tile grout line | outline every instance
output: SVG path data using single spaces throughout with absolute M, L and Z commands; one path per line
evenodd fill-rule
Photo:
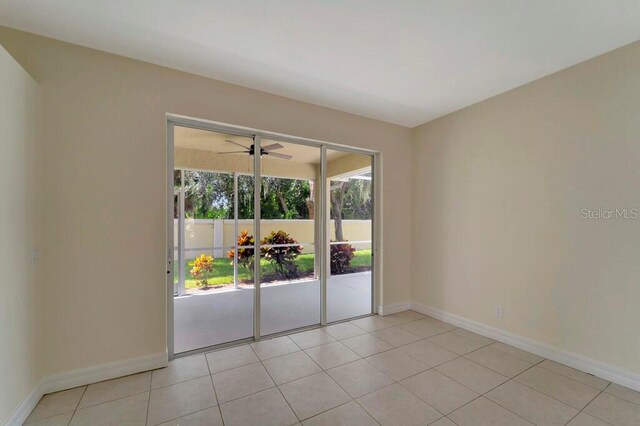
M 79 407 L 78 403 L 78 408 L 73 411 L 88 409 L 91 408 L 108 403 L 135 396 L 151 391 L 150 387 L 151 379 L 151 374 L 150 375 L 149 382 L 149 389 L 141 391 L 111 399 L 101 402 L 88 405 L 84 407 Z M 117 380 L 123 377 L 128 377 L 139 374 L 151 373 L 153 372 L 153 370 L 147 371 L 130 375 L 120 377 L 103 381 L 98 382 L 87 385 L 86 384 L 87 388 L 92 385 L 107 382 L 114 380 Z M 192 378 L 188 380 L 193 380 Z
M 167 388 L 173 386 L 191 381 L 205 377 L 208 375 L 211 375 L 210 370 L 208 373 L 200 376 L 188 378 L 189 379 L 181 380 L 177 381 L 177 382 L 154 388 L 151 388 L 149 392 Z M 196 354 L 198 355 L 193 355 L 195 356 L 199 356 L 203 354 Z M 117 398 L 120 399 L 122 398 Z
M 150 399 L 151 395 L 151 386 L 153 373 L 152 373 L 149 378 L 149 388 L 148 392 L 149 392 L 147 404 L 146 416 L 145 419 L 145 426 L 148 424 L 149 418 Z
M 214 406 L 204 408 L 191 412 L 188 413 L 181 416 L 169 419 L 161 423 L 163 423 L 170 422 L 179 419 L 183 417 L 203 411 L 216 407 L 218 405 L 214 405 Z M 177 384 L 184 383 L 188 381 L 202 379 L 207 376 L 202 376 L 195 379 L 188 380 L 183 382 L 175 383 Z M 147 411 L 147 417 L 148 415 L 149 408 L 149 404 L 148 402 Z M 156 426 L 154 425 L 148 425 L 148 418 L 146 424 L 149 426 Z M 215 394 L 215 387 L 214 389 L 214 396 Z M 149 402 L 150 400 L 150 395 L 149 397 Z M 216 398 L 216 403 L 217 401 L 217 396 Z M 161 389 L 163 388 L 159 388 L 157 389 Z M 123 399 L 125 398 L 121 398 L 119 399 Z M 151 394 L 151 392 L 148 393 Z
M 539 365 L 540 363 L 532 366 L 526 370 L 510 379 L 510 381 L 513 381 L 528 388 L 533 391 L 541 394 L 553 400 L 573 409 L 578 410 L 578 414 L 576 416 L 580 413 L 594 400 L 603 393 L 605 393 L 606 388 L 601 390 L 585 384 L 550 370 L 544 369 L 566 379 L 589 387 L 599 392 L 598 394 L 589 401 L 583 408 L 579 409 L 570 405 L 567 403 L 558 399 L 557 398 L 539 390 L 532 387 L 515 379 L 522 374 Z M 572 419 L 576 417 L 574 416 Z
M 209 369 L 209 376 L 212 386 L 216 403 L 222 424 L 224 426 L 225 423 L 222 414 L 220 401 L 218 400 L 216 388 L 213 381 L 213 373 L 211 373 L 211 368 L 209 364 L 209 361 L 205 353 L 204 355 L 207 366 L 208 371 Z
M 542 368 L 546 370 L 554 373 L 558 375 L 574 381 L 590 387 L 599 391 L 603 392 L 610 386 L 612 382 L 606 380 L 599 377 L 571 367 L 565 365 L 545 358 L 544 360 L 537 364 Z M 549 361 L 554 362 L 557 364 L 577 371 L 607 382 L 607 384 L 602 390 L 596 387 L 575 379 L 566 375 L 550 369 L 541 364 L 545 361 Z
M 438 420 L 442 418 L 447 416 L 445 415 L 433 407 L 421 398 L 413 393 L 413 392 L 404 386 L 400 382 L 403 380 L 405 380 L 415 376 L 429 370 L 434 369 L 439 365 L 441 365 L 447 362 L 453 361 L 453 360 L 464 357 L 464 355 L 461 355 L 449 350 L 449 349 L 443 347 L 434 342 L 429 342 L 433 344 L 457 355 L 457 357 L 453 359 L 437 365 L 433 367 L 430 366 L 426 364 L 429 368 L 425 370 L 419 372 L 415 374 L 403 379 L 399 381 L 396 380 L 390 377 L 393 381 L 393 383 L 387 386 L 372 391 L 360 396 L 359 398 L 361 398 L 370 394 L 378 391 L 385 388 L 394 385 L 392 384 L 396 384 L 400 385 L 403 389 L 405 389 L 420 400 L 427 404 L 430 407 L 434 409 L 434 410 L 443 415 Z M 475 400 L 483 396 L 484 394 L 479 393 L 474 391 L 474 390 L 469 388 L 465 385 L 450 377 L 445 375 L 446 377 L 450 379 L 464 387 L 478 394 L 478 397 L 473 399 Z M 452 330 L 444 331 L 441 333 L 418 340 L 419 341 L 423 340 L 428 341 L 429 338 L 437 336 L 438 335 L 453 332 L 455 329 Z M 385 374 L 372 364 L 366 359 L 368 357 L 363 357 L 356 353 L 360 358 L 361 359 L 366 361 L 375 368 L 383 374 Z M 379 352 L 369 356 L 374 356 L 382 353 L 390 351 L 394 349 L 399 349 L 401 346 L 397 347 L 394 347 L 391 349 Z M 489 392 L 497 387 L 502 385 L 510 380 L 510 378 L 507 378 L 509 379 L 502 383 L 487 391 L 488 392 Z M 483 346 L 475 350 L 478 350 L 488 346 L 494 343 L 495 343 L 492 338 L 492 341 L 486 345 Z M 359 360 L 355 360 L 344 364 L 337 366 L 331 368 L 335 368 L 352 363 L 357 361 Z M 402 352 L 409 356 L 417 361 L 424 363 L 409 354 L 407 354 L 403 351 L 400 352 Z M 368 411 L 357 402 L 357 399 L 353 398 L 354 401 L 362 408 L 368 413 Z M 406 324 L 406 323 L 418 321 L 426 318 L 421 318 L 413 321 L 409 321 L 402 324 Z M 372 334 L 372 332 L 369 332 L 365 330 L 365 334 Z M 321 367 L 320 367 L 325 372 L 330 369 L 325 369 Z M 342 340 L 345 340 L 352 337 L 358 337 L 356 336 L 352 336 L 344 339 Z M 391 326 L 383 329 L 387 329 L 390 328 L 395 326 Z M 343 343 L 344 346 L 350 349 L 352 348 L 350 348 Z M 445 374 L 441 373 L 437 370 L 434 370 L 439 372 L 439 373 L 444 375 Z M 402 346 L 407 346 L 408 345 L 412 343 L 407 344 Z M 337 382 L 336 384 L 342 388 Z M 520 417 L 522 417 L 514 413 L 512 413 Z M 413 333 L 408 332 L 412 335 Z M 466 336 L 460 336 L 463 337 L 468 337 Z M 506 378 L 507 376 L 502 375 Z M 462 408 L 460 407 L 455 410 Z M 321 412 L 317 415 L 322 414 Z M 419 337 L 421 336 L 417 336 L 415 337 Z M 472 362 L 474 361 L 468 360 Z M 474 364 L 478 364 L 476 363 L 474 362 Z M 469 403 L 473 401 L 473 400 L 469 402 Z M 351 324 L 354 325 L 356 324 Z M 375 330 L 378 331 L 380 330 Z M 375 337 L 377 336 L 372 336 Z M 411 342 L 414 343 L 416 342 Z M 466 405 L 468 404 L 463 404 Z
M 463 405 L 450 413 L 448 414 L 452 414 L 457 411 L 477 400 L 481 398 L 483 398 L 492 403 L 500 407 L 514 415 L 533 425 L 535 424 L 529 420 L 525 418 L 521 415 L 515 412 L 493 400 L 485 396 L 487 394 L 485 393 L 486 394 L 481 394 L 476 398 Z M 494 388 L 487 392 L 487 393 L 494 389 L 496 388 Z
M 500 374 L 505 375 L 505 374 L 498 371 L 492 368 L 472 359 L 466 357 L 469 355 L 484 349 L 490 348 L 494 344 L 492 343 L 487 346 L 482 347 L 467 353 L 462 356 L 471 361 L 475 362 Z M 544 359 L 535 363 L 529 362 L 531 361 L 524 360 L 512 355 L 505 352 L 500 351 L 497 349 L 491 349 L 498 352 L 510 358 L 520 361 L 525 362 L 534 366 L 538 365 L 546 359 Z M 526 369 L 516 375 L 516 376 L 529 369 L 530 367 Z
M 376 423 L 380 424 L 368 411 L 364 406 L 363 408 L 359 402 L 358 404 L 357 398 L 352 397 L 350 393 L 327 373 L 327 370 L 322 370 L 337 386 L 343 390 L 350 399 L 350 401 L 317 414 L 318 415 L 325 413 L 340 406 L 344 405 L 352 401 L 362 408 Z M 362 356 L 359 360 L 355 360 L 348 363 L 343 364 L 332 368 L 337 368 L 341 366 L 345 365 L 362 360 L 366 361 Z M 360 398 L 376 391 L 384 388 L 384 387 L 373 391 L 359 397 Z M 393 383 L 392 384 L 387 386 L 391 386 Z
M 360 408 L 364 410 L 366 414 L 370 417 L 379 425 L 381 424 L 377 421 L 377 420 L 370 416 L 368 412 L 362 407 L 358 403 L 356 399 L 352 398 L 351 400 L 341 404 L 328 410 L 322 412 L 312 416 L 305 420 L 305 421 L 313 419 L 327 412 L 344 406 L 351 403 L 352 402 L 356 403 Z
M 352 401 L 356 401 L 348 392 L 327 373 L 327 370 L 322 367 L 317 363 L 305 352 L 306 355 L 309 356 L 314 363 L 321 369 L 321 373 L 323 373 L 333 382 L 341 389 L 345 392 L 345 393 L 350 399 L 350 401 L 348 401 L 335 407 L 325 410 L 311 417 L 304 420 L 304 421 L 309 420 L 309 419 L 320 415 L 339 407 L 340 406 L 347 404 Z M 298 418 L 298 419 L 301 423 L 303 421 Z M 351 362 L 348 363 L 359 361 L 355 360 Z M 331 368 L 336 368 L 340 366 L 335 366 L 337 367 L 333 367 Z M 311 375 L 307 376 L 304 377 L 310 377 Z M 360 359 L 365 359 L 361 357 L 360 357 Z M 344 364 L 340 365 L 345 365 L 349 363 Z M 319 373 L 313 373 L 316 374 L 321 374 Z M 299 380 L 301 379 L 297 379 L 295 380 Z M 357 354 L 356 354 L 356 355 L 360 356 Z M 280 391 L 279 387 L 278 388 Z M 286 401 L 286 396 L 285 399 Z M 296 416 L 297 418 L 297 413 Z
M 258 359 L 263 368 L 269 376 L 274 384 L 275 387 L 278 391 L 286 403 L 290 410 L 294 415 L 295 419 L 296 418 L 300 424 L 301 420 L 291 406 L 289 402 L 284 395 L 276 382 L 273 378 L 261 359 L 259 357 L 252 346 L 250 344 L 249 346 Z M 300 348 L 300 346 L 296 344 L 293 340 L 289 338 L 303 353 L 305 351 Z M 273 359 L 278 357 L 274 357 Z
M 511 409 L 492 399 L 486 396 L 486 394 L 487 394 L 498 387 L 503 385 L 509 382 L 510 381 L 514 381 L 514 382 L 519 384 L 519 382 L 517 382 L 512 379 L 510 379 L 510 380 L 492 389 L 486 393 L 482 395 L 484 397 L 495 404 L 516 415 L 524 419 L 530 423 L 535 424 L 530 420 L 525 418 Z M 567 407 L 575 409 L 576 408 L 571 407 L 564 403 L 553 398 L 549 397 L 549 398 L 554 399 L 554 401 L 558 402 Z M 545 395 L 538 391 L 534 389 L 529 388 L 530 389 L 535 392 L 540 393 L 543 395 L 548 397 L 549 396 Z M 522 384 L 524 386 L 528 388 L 526 385 Z
M 389 376 L 374 365 L 366 359 L 368 357 L 363 357 L 356 353 L 360 358 L 356 360 L 351 361 L 328 369 L 325 369 L 321 367 L 324 372 L 340 387 L 353 399 L 351 400 L 355 402 L 372 418 L 373 418 L 376 423 L 380 424 L 369 412 L 369 411 L 358 402 L 358 399 L 366 396 L 396 384 L 400 385 L 400 386 L 408 391 L 413 394 L 410 390 L 405 388 L 399 381 Z M 338 383 L 327 373 L 327 371 L 360 361 L 361 360 L 366 362 L 376 370 L 385 376 L 392 380 L 392 383 L 388 385 L 382 387 L 371 391 L 359 396 L 358 398 L 354 398 Z M 416 395 L 415 396 L 437 412 L 443 414 L 436 409 Z M 426 370 L 421 371 L 411 376 L 406 378 L 412 377 L 419 374 L 432 368 L 432 366 Z M 369 357 L 377 355 L 386 352 L 391 351 L 389 350 L 383 351 L 369 356 Z M 368 335 L 372 333 L 366 332 Z M 390 350 L 397 349 L 398 348 L 394 348 Z M 445 417 L 444 413 L 442 416 Z M 352 337 L 357 337 L 356 335 Z M 441 416 L 438 420 L 442 418 Z M 319 413 L 319 415 L 323 413 Z M 336 408 L 338 407 L 333 407 Z
M 70 425 L 72 421 L 76 414 L 79 405 L 82 400 L 82 399 L 86 393 L 87 389 L 88 389 L 89 385 L 86 385 L 83 391 L 82 395 L 78 401 L 75 408 L 74 407 L 73 413 L 67 424 Z
M 454 412 L 474 401 L 480 397 L 485 397 L 486 394 L 499 387 L 509 382 L 509 381 L 513 381 L 526 387 L 532 390 L 548 397 L 559 403 L 571 408 L 578 410 L 578 412 L 570 421 L 582 412 L 589 404 L 609 387 L 610 383 L 604 389 L 600 390 L 584 383 L 574 379 L 548 369 L 540 365 L 541 363 L 548 359 L 544 358 L 540 362 L 532 364 L 529 368 L 519 373 L 513 377 L 509 377 L 501 373 L 467 358 L 466 359 L 466 355 L 487 347 L 495 343 L 496 343 L 496 340 L 490 339 L 494 341 L 490 343 L 472 351 L 462 355 L 457 354 L 458 356 L 457 358 L 447 361 L 444 363 L 456 360 L 456 359 L 463 358 L 478 365 L 500 374 L 505 377 L 508 377 L 508 380 L 496 386 L 481 394 L 479 392 L 479 397 L 456 409 Z M 586 406 L 579 410 L 576 408 L 571 406 L 564 402 L 557 399 L 556 398 L 539 391 L 528 386 L 524 383 L 522 383 L 514 379 L 520 375 L 531 369 L 536 366 L 539 366 L 544 369 L 551 372 L 559 375 L 560 376 L 573 381 L 577 383 L 583 384 L 592 388 L 600 391 Z M 523 418 L 525 420 L 529 421 L 506 407 L 503 406 L 489 398 L 487 399 L 519 417 Z M 451 350 L 440 345 L 436 342 L 432 342 L 427 339 L 437 336 L 435 335 L 422 339 L 423 340 L 428 341 L 434 344 L 452 352 Z M 454 381 L 467 388 L 467 386 L 450 377 L 436 369 L 439 372 Z M 506 353 L 505 354 L 517 359 L 528 362 L 528 361 L 522 359 Z M 421 373 L 417 373 L 416 375 L 411 376 L 406 379 L 413 377 Z M 429 369 L 434 369 L 437 367 L 432 367 Z M 419 399 L 423 400 L 422 399 L 416 395 Z M 441 333 L 437 335 L 444 334 L 445 333 Z M 399 381 L 398 384 L 402 385 Z M 455 330 L 451 330 L 452 333 Z M 472 388 L 471 390 L 475 392 Z M 445 363 L 439 364 L 441 365 Z M 429 371 L 425 370 L 423 371 Z
M 313 375 L 322 373 L 326 374 L 329 379 L 333 382 L 341 389 L 345 392 L 345 393 L 350 399 L 350 401 L 348 401 L 335 407 L 333 407 L 318 413 L 313 416 L 306 419 L 304 419 L 304 421 L 308 420 L 312 418 L 320 415 L 339 407 L 343 405 L 345 405 L 353 401 L 354 402 L 364 410 L 376 423 L 380 424 L 377 420 L 370 415 L 368 411 L 357 402 L 356 398 L 353 398 L 346 389 L 345 389 L 330 376 L 327 372 L 329 370 L 333 368 L 338 368 L 338 367 L 362 360 L 366 361 L 364 357 L 362 357 L 358 354 L 354 352 L 357 356 L 358 355 L 359 359 L 355 360 L 327 369 L 325 369 L 321 366 L 312 358 L 308 355 L 304 349 L 301 349 L 305 354 L 307 356 L 321 369 L 321 372 L 316 373 L 293 380 L 287 383 L 290 383 L 294 381 L 299 380 L 303 378 L 309 377 Z M 276 386 L 289 406 L 299 422 L 302 422 L 298 416 L 293 409 L 279 387 L 281 385 L 276 385 Z M 353 351 L 352 349 L 347 346 L 343 344 L 343 346 L 347 347 L 349 350 Z M 370 334 L 369 333 L 365 331 L 365 333 L 361 335 L 368 334 Z M 265 370 L 267 370 L 267 373 L 270 374 L 266 368 L 265 366 Z M 336 338 L 335 342 L 339 342 Z M 323 345 L 319 345 L 317 346 L 313 346 L 316 347 L 321 346 Z M 353 337 L 358 337 L 356 336 L 350 336 Z M 333 342 L 328 342 L 331 343 L 335 343 Z M 283 385 L 286 384 L 286 383 L 283 383 Z M 299 344 L 298 347 L 300 347 Z
M 445 415 L 445 418 L 455 425 L 457 426 L 461 426 L 457 423 L 447 415 L 446 417 Z
M 568 424 L 579 415 L 582 413 L 593 417 L 603 421 L 608 424 L 610 424 L 609 422 L 599 418 L 598 416 L 595 416 L 585 412 L 584 411 L 589 405 L 603 393 L 604 393 L 606 388 L 602 390 L 594 397 L 574 416 L 566 423 Z
M 502 353 L 523 361 L 531 363 L 535 365 L 538 365 L 543 362 L 546 358 L 531 353 L 499 341 L 493 341 L 495 342 L 488 346 L 493 348 L 493 349 Z M 502 350 L 497 347 L 492 347 L 497 344 L 500 344 L 511 347 L 518 350 L 535 356 L 540 358 L 542 359 L 536 362 L 532 362 L 528 360 L 512 354 L 508 352 Z
M 519 414 L 506 407 L 486 396 L 490 392 L 507 383 L 510 381 L 516 381 L 512 378 L 508 378 L 508 380 L 497 385 L 483 393 L 477 392 L 471 388 L 471 390 L 479 394 L 478 397 L 459 407 L 455 410 L 448 414 L 450 414 L 459 410 L 465 406 L 470 404 L 474 401 L 480 398 L 484 398 L 493 403 L 499 406 L 507 411 L 528 422 L 533 424 L 533 423 Z M 447 377 L 463 386 L 468 387 L 462 383 L 457 381 L 456 379 L 450 377 L 443 373 L 438 370 L 436 370 Z M 534 364 L 519 374 L 521 374 L 538 364 Z M 465 357 L 461 355 L 456 359 Z M 480 364 L 474 362 L 475 364 L 480 365 Z M 531 389 L 537 392 L 535 389 Z M 477 350 L 482 349 L 481 347 Z M 472 362 L 474 361 L 468 360 Z M 502 375 L 505 377 L 507 376 Z M 488 346 L 483 346 L 486 347 Z M 489 367 L 484 367 L 487 368 Z M 518 383 L 520 382 L 515 382 Z M 557 401 L 560 402 L 562 401 Z
M 621 396 L 612 393 L 607 391 L 611 386 L 615 384 L 616 383 L 611 382 L 606 388 L 601 391 L 611 396 L 625 401 L 635 405 L 640 406 L 640 402 L 631 401 L 631 400 Z M 640 391 L 636 391 L 630 388 L 633 392 L 640 393 Z M 622 385 L 617 385 L 620 386 Z
M 567 404 L 566 403 L 544 393 L 530 387 L 524 383 L 515 380 L 515 378 L 538 365 L 547 359 L 543 359 L 543 360 L 531 366 L 517 375 L 495 387 L 480 395 L 480 396 L 485 398 L 508 411 L 518 416 L 531 423 L 532 422 L 497 402 L 492 399 L 484 396 L 493 390 L 511 381 L 522 385 L 528 388 L 533 391 L 541 394 L 567 407 L 572 408 L 579 411 L 565 424 L 567 424 L 570 422 L 578 415 L 583 412 L 584 408 L 585 408 L 602 393 L 604 392 L 604 389 L 599 392 L 583 409 L 578 410 L 578 409 Z M 568 379 L 568 377 L 558 374 L 563 377 Z M 582 383 L 571 379 L 570 379 L 578 383 Z
M 501 407 L 528 422 L 528 420 L 516 413 L 490 399 L 485 397 L 485 395 L 500 386 L 514 379 L 511 378 L 490 389 L 483 393 L 477 392 L 466 385 L 453 378 L 450 377 L 436 369 L 437 366 L 456 360 L 460 358 L 468 359 L 463 355 L 458 354 L 444 347 L 439 345 L 435 342 L 430 342 L 428 339 L 435 336 L 430 336 L 421 340 L 427 341 L 448 351 L 456 354 L 458 356 L 453 359 L 437 365 L 414 375 L 408 377 L 402 380 L 406 380 L 417 375 L 430 370 L 434 370 L 462 386 L 478 394 L 478 396 L 470 401 L 457 408 L 451 412 L 449 414 L 451 414 L 454 412 L 459 410 L 465 406 L 470 404 L 474 401 L 482 397 L 483 397 Z M 409 389 L 404 386 L 399 381 L 395 383 L 397 383 L 407 390 L 413 394 L 419 399 L 426 403 L 430 406 L 427 401 L 425 401 L 417 395 L 416 395 Z M 486 345 L 485 345 L 475 350 L 479 350 L 492 344 L 496 342 L 494 341 Z M 475 364 L 480 365 L 471 360 L 469 361 Z M 527 369 L 532 368 L 536 365 L 533 365 Z M 447 415 L 443 416 L 448 418 L 448 414 Z M 503 375 L 503 377 L 508 377 L 506 376 Z M 443 332 L 439 334 L 444 334 Z M 436 409 L 436 411 L 441 412 Z
M 524 386 L 535 392 L 537 392 L 562 404 L 573 409 L 578 410 L 578 413 L 570 419 L 568 423 L 584 411 L 585 408 L 599 396 L 606 391 L 606 390 L 611 384 L 610 382 L 605 388 L 601 390 L 582 382 L 576 380 L 567 376 L 548 369 L 540 365 L 541 363 L 548 359 L 544 358 L 542 360 L 534 364 L 529 367 L 501 384 L 482 394 L 483 396 L 500 386 L 512 381 Z M 570 380 L 573 382 L 584 385 L 600 392 L 590 400 L 583 408 L 579 409 L 570 405 L 565 402 L 560 400 L 553 396 L 539 390 L 531 387 L 525 383 L 516 380 L 517 377 L 532 369 L 537 366 L 544 369 L 565 379 Z M 509 354 L 505 354 L 524 361 L 527 361 Z M 501 374 L 502 373 L 485 366 L 484 367 Z M 468 360 L 477 364 L 482 365 L 472 360 Z M 490 399 L 493 402 L 501 406 L 500 404 Z M 466 355 L 460 356 L 467 359 Z M 505 407 L 504 408 L 512 412 L 512 411 Z M 481 347 L 477 350 L 483 349 Z
M 436 367 L 444 364 L 464 357 L 463 355 L 459 355 L 458 357 L 435 366 L 411 376 L 408 377 L 402 380 L 403 381 L 416 376 L 430 370 L 434 370 L 449 379 L 463 387 L 470 390 L 479 396 L 476 397 L 447 414 L 443 414 L 444 418 L 456 411 L 460 409 L 478 399 L 483 397 L 488 400 L 495 403 L 495 401 L 485 397 L 486 394 L 512 380 L 511 378 L 497 385 L 483 393 L 478 392 L 467 385 L 461 382 L 456 379 L 449 376 L 444 373 L 439 371 Z M 399 381 L 398 383 L 421 400 L 428 404 L 428 402 L 424 400 L 419 396 L 413 392 Z M 517 416 L 522 418 L 527 421 L 528 421 L 518 414 L 512 411 L 505 407 L 503 407 L 497 403 L 495 404 L 498 405 Z M 436 411 L 441 412 L 437 410 L 437 408 Z
M 532 424 L 535 424 L 528 419 L 508 408 L 502 405 L 498 402 L 486 396 L 488 393 L 509 382 L 509 381 L 513 381 L 517 383 L 513 378 L 509 378 L 508 380 L 492 388 L 479 396 L 482 397 L 515 415 Z M 532 366 L 523 371 L 521 374 L 527 371 L 536 365 L 532 365 Z M 533 391 L 538 392 L 534 388 Z

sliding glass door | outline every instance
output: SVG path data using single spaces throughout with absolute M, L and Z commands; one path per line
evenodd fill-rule
M 253 142 L 252 138 L 175 126 L 174 131 L 174 192 L 177 206 L 174 213 L 174 268 L 173 321 L 174 353 L 182 353 L 229 342 L 253 337 L 254 288 L 253 265 L 255 256 L 253 195 L 254 189 L 253 164 L 248 155 L 244 158 L 226 152 L 239 150 L 236 144 L 250 146 Z
M 374 180 L 372 155 L 318 143 L 222 126 L 169 124 L 169 130 L 172 149 L 169 228 L 170 236 L 170 277 L 167 281 L 170 293 L 169 327 L 170 355 L 182 354 L 236 341 L 257 339 L 283 332 L 335 322 L 373 313 L 373 256 Z
M 318 182 L 320 178 L 321 148 L 263 139 L 261 143 L 263 154 L 261 161 L 261 192 L 260 251 L 261 255 L 260 326 L 260 335 L 264 336 L 298 328 L 321 324 L 321 297 L 319 270 L 316 263 L 318 224 L 316 209 L 318 202 Z
M 327 322 L 333 322 L 368 314 L 372 312 L 373 291 L 372 268 L 373 253 L 372 249 L 374 194 L 373 187 L 372 156 L 345 151 L 327 150 L 327 183 L 329 219 L 329 266 L 327 282 Z

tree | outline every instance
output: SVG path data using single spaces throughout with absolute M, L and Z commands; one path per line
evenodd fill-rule
M 337 241 L 344 241 L 343 229 L 342 225 L 344 201 L 347 187 L 347 182 L 340 182 L 333 186 L 332 184 L 331 199 L 331 216 L 334 221 L 336 238 Z
M 357 219 L 371 219 L 373 207 L 371 193 L 371 181 L 363 179 L 351 179 L 343 181 L 331 181 L 330 193 L 331 217 L 334 221 L 335 231 L 337 241 L 345 241 L 343 233 L 342 220 Z
M 315 191 L 315 182 L 314 180 L 310 180 L 308 181 L 309 187 L 309 196 L 305 199 L 306 203 L 309 219 L 315 219 L 315 197 L 314 199 Z
M 304 219 L 309 218 L 309 212 L 306 201 L 311 195 L 310 181 L 298 179 L 292 179 L 272 177 L 262 177 L 261 200 L 261 217 L 265 219 Z
M 186 217 L 197 219 L 234 219 L 234 189 L 233 174 L 202 171 L 196 171 L 184 170 L 185 212 Z M 313 181 L 306 180 L 269 177 L 263 177 L 261 189 L 261 218 L 266 219 L 303 219 L 312 218 L 310 209 L 313 205 Z M 250 219 L 254 217 L 254 180 L 252 176 L 244 175 L 238 175 L 238 219 Z M 174 179 L 174 187 L 180 188 L 180 177 Z

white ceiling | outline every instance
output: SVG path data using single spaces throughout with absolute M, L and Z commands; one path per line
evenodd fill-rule
M 74 43 L 364 116 L 412 127 L 634 41 L 640 39 L 640 0 L 319 0 L 314 2 L 295 0 L 0 0 L 0 24 Z

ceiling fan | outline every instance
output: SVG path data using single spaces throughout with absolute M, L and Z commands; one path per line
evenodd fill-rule
M 290 160 L 294 157 L 290 155 L 277 153 L 271 151 L 284 148 L 280 143 L 276 143 L 269 145 L 260 148 L 260 156 L 267 155 L 272 156 L 272 157 L 286 160 Z M 255 146 L 253 143 L 249 148 L 241 144 L 231 140 L 224 140 L 227 142 L 241 147 L 245 150 L 241 151 L 233 151 L 219 152 L 216 154 L 231 154 L 246 153 L 252 156 L 255 154 Z

